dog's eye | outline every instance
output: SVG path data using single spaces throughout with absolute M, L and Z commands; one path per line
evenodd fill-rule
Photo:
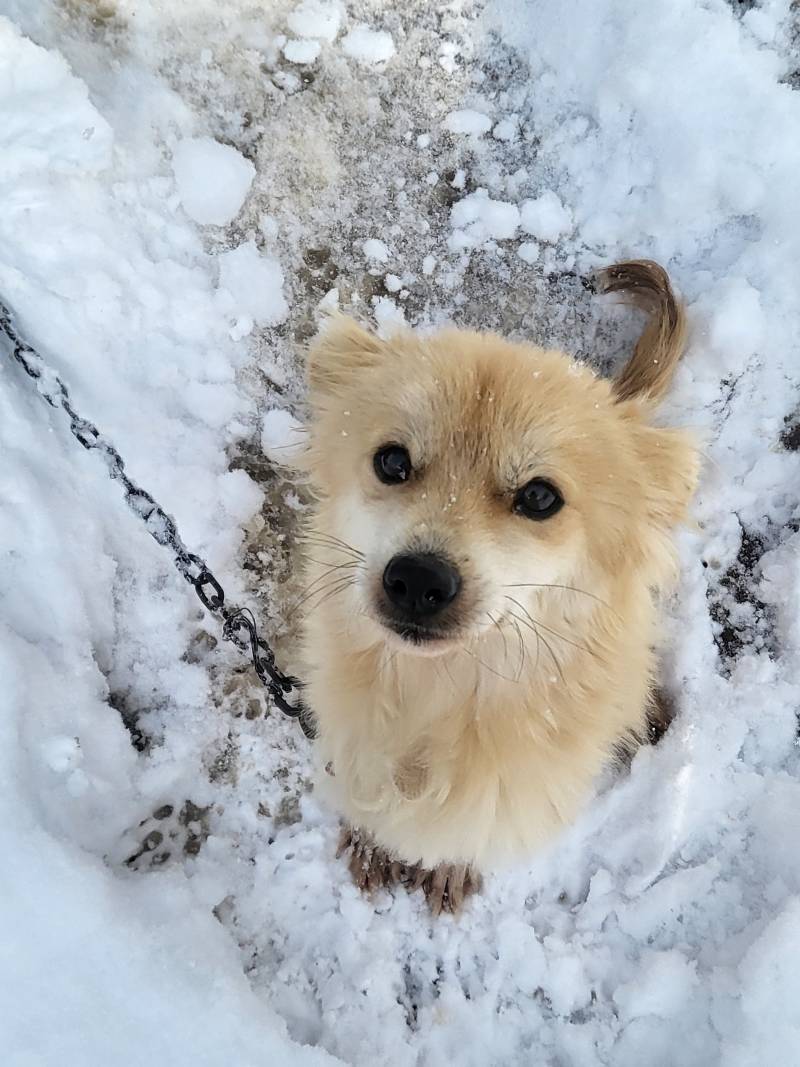
M 557 513 L 563 505 L 564 500 L 557 488 L 549 482 L 543 479 L 534 479 L 518 490 L 514 499 L 513 510 L 517 513 L 531 519 L 538 520 L 546 519 Z
M 399 484 L 408 480 L 412 471 L 411 459 L 407 450 L 399 445 L 392 444 L 384 446 L 377 451 L 373 458 L 373 466 L 378 479 L 385 484 Z

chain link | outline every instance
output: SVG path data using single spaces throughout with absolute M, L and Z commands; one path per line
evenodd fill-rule
M 204 560 L 188 550 L 180 536 L 175 521 L 148 493 L 133 482 L 126 471 L 124 461 L 115 447 L 92 423 L 78 414 L 72 405 L 68 389 L 59 376 L 45 362 L 40 355 L 19 333 L 13 315 L 6 305 L 0 302 L 0 330 L 11 344 L 11 355 L 34 382 L 41 398 L 52 407 L 63 410 L 67 415 L 71 432 L 84 448 L 100 453 L 105 463 L 110 477 L 121 484 L 128 506 L 143 522 L 150 535 L 163 547 L 171 549 L 177 571 L 194 589 L 205 608 L 222 622 L 223 637 L 250 654 L 256 673 L 278 709 L 286 716 L 297 720 L 307 738 L 315 737 L 315 726 L 309 710 L 298 696 L 290 703 L 290 696 L 301 689 L 301 681 L 283 673 L 276 665 L 273 651 L 267 642 L 260 637 L 255 617 L 250 609 L 227 605 L 223 588 Z

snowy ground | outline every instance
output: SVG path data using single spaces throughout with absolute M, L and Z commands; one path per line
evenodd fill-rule
M 629 774 L 606 784 L 579 823 L 530 868 L 495 876 L 461 920 L 432 923 L 416 897 L 359 898 L 332 857 L 336 825 L 308 791 L 308 745 L 268 708 L 252 676 L 130 513 L 96 457 L 81 450 L 9 359 L 0 358 L 0 799 L 0 1046 L 6 1067 L 265 1064 L 538 1064 L 564 1067 L 794 1063 L 800 1055 L 800 761 L 796 734 L 800 701 L 800 278 L 800 105 L 797 13 L 789 0 L 536 0 L 332 4 L 326 0 L 0 0 L 0 292 L 69 384 L 77 407 L 113 437 L 133 474 L 175 514 L 186 542 L 207 556 L 230 592 L 273 619 L 287 661 L 292 651 L 291 543 L 302 494 L 263 456 L 286 443 L 289 420 L 269 411 L 303 413 L 298 356 L 321 298 L 418 325 L 449 319 L 555 344 L 606 368 L 637 331 L 632 316 L 590 298 L 579 276 L 596 263 L 647 254 L 667 264 L 690 306 L 691 348 L 664 416 L 702 431 L 707 460 L 694 531 L 683 538 L 684 577 L 665 628 L 666 674 L 680 714 L 661 745 L 639 753 Z

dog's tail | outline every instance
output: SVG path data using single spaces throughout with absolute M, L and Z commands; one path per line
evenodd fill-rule
M 683 307 L 674 294 L 667 273 L 657 263 L 647 260 L 637 260 L 616 264 L 599 272 L 596 277 L 596 288 L 599 293 L 625 293 L 633 304 L 648 313 L 649 320 L 636 345 L 633 355 L 613 383 L 614 392 L 618 399 L 623 400 L 639 397 L 654 400 L 660 399 L 667 390 L 684 349 L 686 336 L 686 319 Z

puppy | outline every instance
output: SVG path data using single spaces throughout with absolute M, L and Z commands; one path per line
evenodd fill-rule
M 317 505 L 307 534 L 309 611 L 303 627 L 307 696 L 318 723 L 318 751 L 329 795 L 347 823 L 342 839 L 356 883 L 368 889 L 394 880 L 425 889 L 433 910 L 458 910 L 465 895 L 480 885 L 480 872 L 529 854 L 576 816 L 602 766 L 628 741 L 642 736 L 654 691 L 657 599 L 676 569 L 671 533 L 685 517 L 699 469 L 696 448 L 686 432 L 652 425 L 653 407 L 670 382 L 684 343 L 684 317 L 661 267 L 645 261 L 619 264 L 600 275 L 601 290 L 626 292 L 651 315 L 632 357 L 616 381 L 605 381 L 564 354 L 450 328 L 426 337 L 406 330 L 383 341 L 344 316 L 336 316 L 314 345 L 307 360 L 311 420 L 307 461 Z

